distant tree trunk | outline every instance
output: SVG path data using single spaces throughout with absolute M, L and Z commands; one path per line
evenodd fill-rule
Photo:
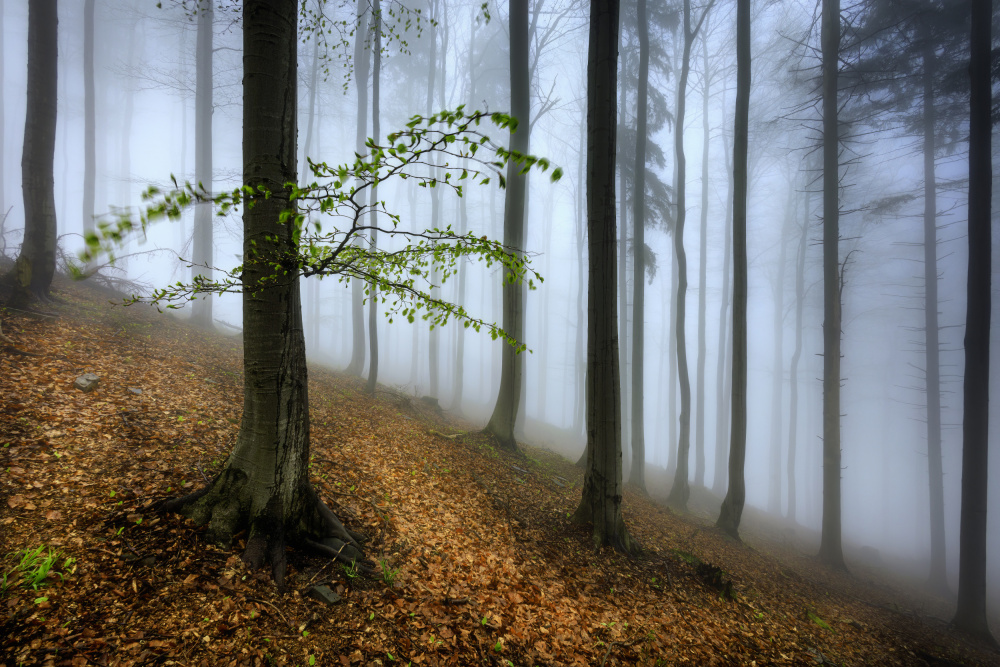
M 748 153 L 749 103 L 751 83 L 751 0 L 737 0 L 737 44 L 737 90 L 735 110 L 733 156 L 734 203 L 733 216 L 733 246 L 734 270 L 732 392 L 731 438 L 729 451 L 728 490 L 721 507 L 716 526 L 734 538 L 739 539 L 738 531 L 745 502 L 745 473 L 747 398 L 747 248 Z
M 212 145 L 213 89 L 213 31 L 214 13 L 211 1 L 200 5 L 197 18 L 195 122 L 195 180 L 199 188 L 203 188 L 210 194 L 213 190 L 213 149 Z M 197 280 L 199 275 L 211 281 L 214 250 L 213 231 L 213 207 L 211 203 L 204 203 L 195 207 L 192 255 L 192 279 Z M 213 327 L 212 293 L 204 293 L 192 303 L 192 324 L 203 327 Z
M 437 0 L 433 0 L 430 4 L 430 13 L 429 17 L 432 21 L 430 29 L 430 45 L 428 83 L 426 95 L 426 111 L 428 116 L 434 114 L 434 103 L 435 83 L 437 72 L 439 66 L 437 54 L 437 30 L 439 14 Z M 428 337 L 429 344 L 428 357 L 429 395 L 435 398 L 439 398 L 439 373 L 440 369 L 439 354 L 440 347 L 439 328 L 432 325 Z M 438 188 L 431 188 L 431 228 L 437 228 L 439 220 L 440 210 L 439 192 Z M 431 266 L 431 285 L 430 292 L 432 297 L 437 297 L 439 293 L 438 282 L 438 272 L 436 266 Z M 431 155 L 431 175 L 435 178 L 438 172 L 435 165 L 436 157 Z M 442 59 L 447 55 L 443 52 Z
M 785 267 L 787 262 L 787 244 L 793 216 L 794 191 L 790 182 L 779 246 L 779 257 L 774 286 L 774 308 L 772 324 L 773 362 L 769 464 L 768 491 L 768 512 L 775 516 L 781 516 L 781 455 L 782 433 L 782 411 L 784 376 L 783 356 Z
M 510 149 L 526 153 L 528 149 L 530 114 L 528 63 L 529 44 L 528 35 L 528 0 L 510 0 L 510 44 L 511 106 L 512 114 L 518 121 L 517 130 L 511 133 Z M 512 346 L 504 344 L 501 353 L 501 373 L 500 386 L 493 412 L 485 430 L 496 438 L 501 447 L 515 451 L 517 447 L 514 431 L 521 391 L 521 375 L 523 371 L 523 357 Z M 524 246 L 524 223 L 526 179 L 519 166 L 512 162 L 508 163 L 504 211 L 504 244 L 511 251 L 522 254 Z M 503 276 L 503 329 L 518 341 L 523 341 L 524 332 L 522 290 L 520 283 L 509 281 L 506 271 Z
M 843 556 L 841 528 L 841 453 L 840 430 L 841 338 L 841 279 L 839 253 L 839 146 L 838 119 L 838 80 L 840 29 L 840 0 L 822 0 L 822 25 L 823 165 L 824 219 L 823 232 L 824 320 L 823 329 L 824 347 L 823 474 L 823 508 L 820 559 L 829 566 L 839 569 L 846 569 Z
M 963 444 L 959 574 L 957 611 L 951 624 L 964 631 L 973 634 L 996 646 L 987 622 L 986 598 L 989 420 L 989 373 L 991 301 L 991 198 L 992 194 L 991 131 L 991 0 L 972 0 L 970 81 L 971 85 L 969 155 L 968 235 L 969 252 L 965 346 Z
M 541 328 L 540 337 L 540 347 L 546 354 L 539 359 L 537 385 L 538 391 L 537 408 L 538 412 L 537 419 L 543 423 L 547 423 L 548 401 L 548 385 L 550 370 L 549 360 L 554 354 L 550 343 L 551 325 L 551 312 L 550 307 L 551 289 L 544 289 L 541 296 L 541 308 L 538 319 Z M 555 225 L 546 224 L 543 236 L 542 256 L 543 260 L 543 276 L 548 276 L 552 274 L 552 236 Z M 550 188 L 546 191 L 542 219 L 549 221 L 554 219 L 553 211 L 555 188 Z
M 128 73 L 124 78 L 124 103 L 121 133 L 120 156 L 120 180 L 119 201 L 121 206 L 129 205 L 131 194 L 131 140 L 134 111 L 135 85 L 134 77 Z M 132 64 L 135 59 L 135 51 L 136 33 L 140 28 L 140 24 L 136 21 L 130 25 L 128 32 L 127 63 Z
M 285 549 L 289 541 L 350 562 L 361 557 L 357 540 L 320 500 L 309 480 L 309 430 L 307 376 L 298 279 L 270 283 L 255 292 L 250 291 L 273 273 L 272 264 L 296 252 L 292 226 L 278 223 L 280 213 L 294 205 L 284 184 L 296 181 L 296 138 L 297 0 L 244 0 L 243 19 L 244 47 L 244 184 L 251 187 L 267 186 L 272 194 L 244 211 L 244 283 L 248 288 L 243 293 L 244 335 L 244 410 L 237 442 L 221 472 L 206 487 L 190 495 L 166 502 L 162 509 L 180 513 L 208 527 L 207 539 L 227 546 L 235 535 L 246 530 L 246 548 L 242 556 L 252 570 L 268 562 L 280 591 L 284 587 Z
M 586 109 L 583 109 L 584 118 L 580 124 L 580 137 L 575 200 L 577 221 L 576 234 L 577 256 L 577 301 L 576 340 L 574 362 L 576 397 L 576 409 L 574 415 L 573 428 L 574 434 L 579 434 L 584 430 L 586 405 L 585 386 L 586 352 L 584 346 L 585 317 L 584 298 L 586 276 L 584 272 L 586 236 L 586 191 L 585 174 L 587 133 Z M 585 455 L 581 466 L 585 463 Z
M 939 353 L 938 290 L 935 152 L 935 110 L 934 89 L 935 67 L 935 45 L 927 28 L 924 32 L 923 57 L 924 207 L 925 359 L 926 369 L 925 373 L 927 408 L 927 428 L 931 553 L 929 584 L 934 590 L 944 593 L 948 592 L 946 560 L 941 421 L 941 398 Z
M 354 51 L 354 75 L 357 91 L 357 121 L 355 143 L 355 153 L 365 154 L 366 150 L 365 146 L 367 137 L 368 105 L 369 50 L 368 45 L 368 19 L 366 6 L 359 2 L 357 12 L 357 22 Z M 361 280 L 353 278 L 351 284 L 352 349 L 350 362 L 345 372 L 351 375 L 360 376 L 364 369 L 366 353 L 365 348 L 365 330 L 363 306 L 364 296 L 364 286 Z M 359 234 L 357 243 L 363 242 Z
M 83 206 L 83 231 L 93 230 L 95 212 L 96 136 L 94 44 L 95 0 L 84 0 L 84 42 L 83 53 L 84 85 L 84 153 Z
M 677 364 L 680 393 L 679 431 L 676 468 L 668 502 L 680 508 L 685 508 L 690 494 L 689 476 L 690 424 L 691 397 L 689 372 L 687 359 L 685 326 L 687 281 L 687 260 L 683 242 L 683 237 L 686 214 L 686 162 L 683 143 L 685 111 L 686 89 L 690 67 L 690 58 L 692 43 L 695 36 L 691 26 L 691 13 L 690 0 L 684 0 L 684 18 L 683 22 L 684 38 L 681 71 L 678 87 L 675 117 L 675 152 L 677 168 L 677 209 L 673 232 L 674 250 L 678 278 L 676 296 L 676 322 Z
M 29 295 L 43 301 L 47 301 L 55 271 L 56 225 L 53 172 L 57 113 L 57 0 L 30 0 L 28 7 L 28 48 L 26 116 L 21 166 L 25 227 L 23 243 L 14 268 L 16 289 L 12 297 L 13 302 L 22 304 L 28 300 Z
M 5 194 L 5 172 L 3 164 L 4 160 L 0 159 L 0 226 L 2 226 L 7 213 Z M 4 59 L 0 57 L 0 128 L 4 128 L 5 116 L 5 110 L 4 87 L 5 82 L 4 63 Z M 3 53 L 4 41 L 4 1 L 0 0 L 0 53 Z M 5 132 L 0 131 L 0 156 L 5 155 Z M 64 160 L 64 166 L 69 162 L 68 158 Z M 63 136 L 65 142 L 66 134 L 64 131 Z M 63 188 L 64 194 L 67 188 Z M 61 212 L 65 215 L 65 209 Z M 63 84 L 65 87 L 65 79 Z
M 788 494 L 787 517 L 789 521 L 796 523 L 796 452 L 798 445 L 798 401 L 799 397 L 798 380 L 798 369 L 802 350 L 803 316 L 805 292 L 804 277 L 810 214 L 809 195 L 807 194 L 804 201 L 804 210 L 796 257 L 795 308 L 795 346 L 790 365 L 790 392 L 787 472 Z
M 698 352 L 696 374 L 695 423 L 696 427 L 694 484 L 705 487 L 705 371 L 707 351 L 706 335 L 707 283 L 707 250 L 709 158 L 710 135 L 709 120 L 709 101 L 711 82 L 708 54 L 707 39 L 702 39 L 703 59 L 703 99 L 702 128 L 703 132 L 702 153 L 701 216 L 699 244 L 698 344 Z
M 374 38 L 372 84 L 372 129 L 374 141 L 380 141 L 380 80 L 381 58 L 381 29 L 380 0 L 374 0 L 372 9 Z M 372 280 L 369 284 L 369 314 L 368 325 L 370 348 L 370 359 L 366 390 L 370 394 L 375 395 L 379 368 L 378 325 L 378 284 Z M 372 250 L 377 249 L 378 237 L 377 231 L 378 217 L 377 213 L 378 187 L 377 181 L 372 187 L 370 194 L 370 224 L 372 228 L 369 237 Z
M 630 483 L 645 493 L 644 399 L 644 297 L 646 256 L 644 236 L 645 214 L 645 180 L 647 133 L 649 46 L 646 0 L 637 0 L 639 51 L 636 140 L 633 191 L 633 254 L 634 270 L 633 279 L 634 299 L 632 361 L 631 419 L 632 453 Z
M 305 183 L 310 182 L 313 177 L 308 165 L 308 157 L 315 156 L 315 150 L 318 143 L 318 134 L 315 130 L 317 123 L 317 106 L 316 102 L 318 83 L 319 66 L 318 39 L 313 38 L 313 43 L 309 81 L 309 94 L 306 113 L 306 128 L 305 139 L 302 146 L 299 173 L 299 180 Z M 313 350 L 314 354 L 320 351 L 321 345 L 319 321 L 321 317 L 320 300 L 320 281 L 316 278 L 306 279 L 306 300 L 310 304 L 309 308 L 310 316 L 308 320 L 307 350 Z
M 726 214 L 725 218 L 722 295 L 720 305 L 718 337 L 718 350 L 716 376 L 716 394 L 715 469 L 713 477 L 713 492 L 721 497 L 726 489 L 727 469 L 729 454 L 729 399 L 731 391 L 731 373 L 726 373 L 727 363 L 731 356 L 731 344 L 732 328 L 727 326 L 730 298 L 732 254 L 734 190 L 733 170 L 728 147 L 724 135 L 723 144 L 728 181 Z M 725 95 L 723 90 L 723 106 L 725 107 Z
M 578 523 L 592 523 L 594 544 L 598 546 L 609 545 L 618 550 L 630 552 L 635 546 L 624 523 L 621 511 L 622 488 L 620 378 L 617 339 L 615 274 L 616 270 L 615 174 L 617 47 L 619 0 L 593 0 L 591 4 L 587 91 L 588 99 L 588 158 L 587 163 L 589 280 L 588 284 L 587 399 L 587 462 L 581 502 L 572 519 Z
M 622 410 L 625 415 L 630 413 L 630 400 L 629 381 L 631 370 L 629 359 L 629 331 L 627 275 L 628 253 L 628 203 L 630 196 L 623 159 L 618 166 L 619 179 L 618 218 L 618 273 L 617 277 L 618 293 L 618 309 L 620 370 L 622 386 Z M 628 123 L 627 111 L 628 105 L 626 81 L 620 81 L 618 86 L 619 100 L 619 107 L 622 111 L 622 118 L 619 118 L 619 135 L 621 143 L 618 147 L 619 155 L 627 155 L 625 143 L 626 135 L 623 129 Z M 623 470 L 628 470 L 631 455 L 630 446 L 631 442 L 629 420 L 623 419 L 622 424 Z M 622 56 L 621 71 L 627 71 L 629 67 L 629 51 L 624 48 L 624 39 L 621 29 L 618 36 L 619 44 L 619 52 Z

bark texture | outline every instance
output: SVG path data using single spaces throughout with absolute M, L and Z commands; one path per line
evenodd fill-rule
M 23 303 L 29 295 L 41 300 L 47 300 L 55 271 L 56 225 L 53 171 L 57 110 L 57 0 L 30 0 L 28 8 L 28 45 L 26 117 L 21 165 L 25 227 L 23 244 L 14 268 L 15 290 L 12 296 L 13 301 Z

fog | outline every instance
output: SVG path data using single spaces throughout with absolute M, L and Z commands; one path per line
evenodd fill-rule
M 858 76 L 842 79 L 841 258 L 844 262 L 842 422 L 843 531 L 849 565 L 857 565 L 860 547 L 876 548 L 885 563 L 919 583 L 926 579 L 931 539 L 925 377 L 922 137 Z M 820 142 L 818 9 L 811 2 L 755 2 L 750 134 L 747 503 L 805 541 L 816 539 L 822 511 L 822 183 L 817 160 Z M 520 438 L 577 459 L 584 448 L 583 405 L 586 258 L 581 252 L 588 7 L 572 0 L 532 2 L 531 151 L 564 169 L 560 182 L 534 172 L 529 179 L 525 249 L 544 281 L 526 295 L 524 423 Z M 195 180 L 196 19 L 178 3 L 135 0 L 97 0 L 95 12 L 96 215 L 139 206 L 146 187 Z M 720 317 L 732 292 L 724 287 L 735 89 L 734 2 L 724 1 L 711 8 L 692 51 L 684 134 L 687 169 L 687 353 L 692 391 L 691 486 L 720 492 L 719 443 L 728 443 L 728 365 L 719 374 Z M 679 393 L 671 341 L 674 261 L 670 231 L 674 193 L 674 114 L 680 55 L 676 8 L 650 25 L 654 54 L 650 69 L 651 109 L 648 169 L 665 188 L 670 201 L 648 205 L 645 242 L 656 266 L 648 269 L 643 322 L 634 319 L 630 184 L 617 195 L 625 200 L 624 318 L 621 322 L 623 418 L 631 401 L 642 401 L 650 495 L 665 499 L 675 463 Z M 438 28 L 413 28 L 388 41 L 381 61 L 382 137 L 426 110 L 430 34 L 435 35 L 439 60 L 432 109 L 510 109 L 507 6 L 490 4 L 487 23 L 479 3 L 451 0 L 437 7 Z M 968 103 L 949 131 L 936 153 L 942 448 L 947 568 L 951 591 L 957 586 L 962 440 L 962 380 L 967 268 L 966 228 Z M 319 40 L 307 31 L 299 49 L 299 154 L 334 165 L 354 159 L 358 85 L 353 62 L 354 36 L 341 24 Z M 82 247 L 84 166 L 83 2 L 60 2 L 55 198 L 60 250 L 70 258 Z M 25 117 L 27 2 L 5 2 L 3 10 L 3 254 L 15 258 L 24 227 L 20 159 Z M 242 34 L 237 12 L 226 6 L 215 12 L 213 49 L 212 192 L 239 187 L 242 173 Z M 158 223 L 120 250 L 116 264 L 102 269 L 105 280 L 126 294 L 191 279 L 193 218 L 188 210 L 180 221 Z M 486 423 L 497 397 L 502 342 L 465 330 L 463 392 L 455 396 L 459 322 L 440 330 L 438 402 L 478 426 Z M 350 287 L 334 278 L 303 280 L 303 315 L 309 362 L 343 370 L 351 360 L 353 338 Z M 380 384 L 417 397 L 430 394 L 429 325 L 379 318 Z M 634 162 L 637 40 L 626 17 L 620 51 L 619 154 Z M 487 322 L 501 322 L 501 272 L 469 262 L 464 308 Z M 502 237 L 504 193 L 494 184 L 465 188 L 469 227 L 477 236 Z M 1000 450 L 991 446 L 988 579 L 992 614 L 1000 614 Z M 379 195 L 410 229 L 430 227 L 429 191 L 398 179 L 381 185 Z M 214 265 L 224 270 L 239 265 L 243 231 L 238 214 L 213 219 Z M 796 338 L 796 281 L 800 246 L 803 290 L 796 429 L 789 434 L 791 363 Z M 235 336 L 241 326 L 240 295 L 212 296 L 217 330 Z M 645 333 L 643 393 L 630 395 L 631 331 L 641 325 Z M 441 225 L 459 226 L 459 197 L 441 189 Z M 312 73 L 317 67 L 313 145 L 305 147 Z M 854 20 L 844 44 L 860 43 L 863 5 L 843 10 Z M 788 443 L 795 449 L 795 515 L 789 516 Z M 327 3 L 323 10 L 330 19 L 353 22 L 355 6 Z M 458 279 L 443 284 L 443 298 L 458 301 Z M 704 186 L 707 210 L 704 248 L 699 240 Z M 704 340 L 704 374 L 698 387 L 699 336 Z M 773 439 L 779 439 L 779 476 L 773 478 Z M 1000 383 L 993 354 L 990 390 L 1000 392 Z M 949 53 L 960 75 L 969 55 Z M 845 71 L 863 50 L 844 50 Z M 699 331 L 699 298 L 705 297 L 704 331 Z M 703 442 L 703 476 L 697 474 L 698 442 Z M 406 9 L 430 11 L 426 4 L 406 1 Z M 699 280 L 700 255 L 705 254 L 706 280 Z M 508 138 L 494 128 L 491 137 L 504 144 Z M 992 340 L 1000 343 L 995 315 Z

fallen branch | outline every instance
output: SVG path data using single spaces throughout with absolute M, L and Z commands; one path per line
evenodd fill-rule
M 459 437 L 466 435 L 466 432 L 460 432 L 450 435 L 439 432 L 435 430 L 429 430 L 428 432 L 433 435 L 436 435 L 450 440 L 454 440 Z

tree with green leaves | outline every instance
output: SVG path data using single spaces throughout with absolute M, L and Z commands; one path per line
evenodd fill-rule
M 244 313 L 244 412 L 237 442 L 221 472 L 200 491 L 165 502 L 160 509 L 178 512 L 208 526 L 208 539 L 227 545 L 238 532 L 248 532 L 244 559 L 253 568 L 269 563 L 278 586 L 283 587 L 286 545 L 296 545 L 343 561 L 360 562 L 363 537 L 346 528 L 324 503 L 308 479 L 309 423 L 307 374 L 299 288 L 299 277 L 334 275 L 375 285 L 387 315 L 401 314 L 412 322 L 418 315 L 440 327 L 453 317 L 515 345 L 520 345 L 498 326 L 472 317 L 462 307 L 429 295 L 430 275 L 435 269 L 444 281 L 454 273 L 457 262 L 470 255 L 504 266 L 514 282 L 535 275 L 523 259 L 489 238 L 455 234 L 450 228 L 400 232 L 400 219 L 370 194 L 376 185 L 395 178 L 414 179 L 420 186 L 454 190 L 461 196 L 465 181 L 490 182 L 509 160 L 524 168 L 548 169 L 549 162 L 494 145 L 478 126 L 486 121 L 505 131 L 513 121 L 509 115 L 458 110 L 412 119 L 405 130 L 389 135 L 385 146 L 371 139 L 353 163 L 334 167 L 309 160 L 313 181 L 302 187 L 295 185 L 297 22 L 296 0 L 246 0 L 243 9 L 244 45 L 244 185 L 214 197 L 191 183 L 164 192 L 151 187 L 144 195 L 148 203 L 138 216 L 126 214 L 86 235 L 85 262 L 102 252 L 112 253 L 120 243 L 158 218 L 178 219 L 183 208 L 212 199 L 222 215 L 242 207 L 244 226 L 243 264 L 228 271 L 155 290 L 146 300 L 171 308 L 203 293 L 241 293 Z M 399 250 L 386 250 L 353 241 L 376 230 L 384 235 L 403 235 L 408 242 Z M 445 155 L 443 175 L 435 179 L 426 169 L 435 154 Z M 310 213 L 335 219 L 332 229 Z M 476 168 L 453 166 L 468 158 Z
M 24 240 L 13 270 L 14 290 L 11 301 L 23 304 L 31 297 L 47 302 L 56 266 L 56 223 L 53 170 L 57 112 L 57 66 L 58 60 L 57 27 L 57 0 L 30 0 L 28 7 L 28 46 L 26 115 L 21 165 L 25 224 Z

